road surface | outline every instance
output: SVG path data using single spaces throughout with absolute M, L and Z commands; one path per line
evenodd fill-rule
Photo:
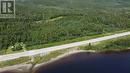
M 36 50 L 33 50 L 24 52 L 12 54 L 2 55 L 0 57 L 0 61 L 5 61 L 19 58 L 21 57 L 32 56 L 40 54 L 45 55 L 48 53 L 55 51 L 69 48 L 74 47 L 85 45 L 88 45 L 90 43 L 95 43 L 103 41 L 112 39 L 125 36 L 130 35 L 130 32 L 123 32 L 125 33 L 121 33 L 108 36 L 97 38 L 84 41 L 72 43 L 63 45 L 56 46 L 45 48 L 40 49 Z

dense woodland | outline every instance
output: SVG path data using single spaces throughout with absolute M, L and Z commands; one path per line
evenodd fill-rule
M 16 18 L 14 19 L 0 19 L 0 50 L 4 50 L 8 48 L 8 47 L 16 44 L 22 42 L 28 46 L 43 44 L 55 42 L 62 41 L 69 39 L 72 39 L 85 36 L 91 36 L 111 32 L 129 29 L 130 27 L 130 0 L 16 0 Z

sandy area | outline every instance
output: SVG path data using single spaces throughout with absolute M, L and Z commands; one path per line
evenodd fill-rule
M 16 65 L 3 68 L 0 68 L 0 73 L 29 73 L 29 71 L 32 65 L 30 64 L 19 64 L 21 65 Z M 32 69 L 35 71 L 40 67 L 47 64 L 54 62 L 64 57 L 74 54 L 84 52 L 96 52 L 92 50 L 85 51 L 83 50 L 74 50 L 69 52 L 68 52 L 55 58 L 52 58 L 50 61 L 42 63 L 43 64 L 38 64 Z

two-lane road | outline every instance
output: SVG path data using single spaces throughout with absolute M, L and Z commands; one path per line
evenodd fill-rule
M 36 50 L 33 50 L 24 52 L 12 54 L 5 55 L 1 55 L 0 57 L 0 61 L 5 61 L 15 59 L 22 57 L 31 56 L 41 54 L 45 55 L 44 54 L 59 50 L 65 49 L 69 48 L 74 47 L 85 45 L 88 45 L 90 43 L 95 43 L 103 41 L 112 39 L 121 37 L 125 36 L 130 35 L 130 32 L 123 32 L 125 33 L 121 33 L 108 36 L 97 38 L 83 41 L 79 42 L 72 43 L 63 45 L 56 46 L 45 48 L 40 49 Z

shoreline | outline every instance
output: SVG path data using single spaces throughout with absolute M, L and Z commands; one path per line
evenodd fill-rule
M 107 54 L 116 53 L 120 53 L 124 52 L 122 53 L 126 52 L 130 52 L 130 49 L 127 49 L 123 50 L 115 50 L 107 51 L 103 51 L 89 50 L 74 50 L 63 54 L 56 57 L 57 58 L 52 58 L 50 61 L 39 64 L 38 64 L 32 69 L 35 71 L 41 67 L 42 66 L 44 66 L 57 61 L 65 57 L 72 56 L 70 55 L 81 53 L 96 53 Z
M 65 57 L 67 57 L 71 55 L 79 53 L 84 53 L 84 52 L 88 53 L 86 52 L 90 53 L 89 52 L 93 53 L 97 52 L 93 50 L 73 50 L 75 51 L 71 51 L 58 56 L 56 58 L 52 58 L 50 61 L 39 64 L 38 64 L 32 69 L 37 69 L 42 66 L 52 63 Z
M 107 51 L 103 52 L 99 52 L 94 50 L 72 50 L 70 51 L 60 55 L 55 58 L 53 58 L 50 60 L 49 61 L 38 64 L 36 64 L 34 68 L 33 67 L 32 72 L 34 72 L 34 73 L 42 66 L 44 66 L 54 62 L 61 59 L 65 57 L 67 57 L 74 54 L 81 53 L 86 53 L 84 52 L 89 53 L 106 53 L 107 55 Z M 32 65 L 30 64 L 21 64 L 17 65 L 7 67 L 1 68 L 0 69 L 0 73 L 6 72 L 7 71 L 12 73 L 12 71 L 15 73 L 29 73 L 29 71 Z M 124 51 L 125 52 L 130 52 L 130 49 L 127 49 L 125 50 L 111 51 L 110 52 L 110 53 L 114 53 L 118 52 L 119 53 Z M 109 52 L 109 51 L 108 50 L 108 52 Z
M 89 51 L 85 50 L 72 50 L 74 51 L 67 52 L 63 54 L 58 56 L 55 58 L 53 58 L 47 62 L 42 63 L 40 64 L 36 64 L 36 65 L 33 69 L 33 71 L 35 71 L 40 67 L 44 65 L 46 65 L 50 63 L 52 63 L 58 60 L 71 55 L 84 52 L 97 52 L 93 50 L 87 50 Z M 22 73 L 28 73 L 30 68 L 31 68 L 32 65 L 30 64 L 21 64 L 17 65 L 7 67 L 1 68 L 0 69 L 0 73 L 2 73 L 6 71 L 10 71 Z M 20 72 L 23 71 L 25 72 Z

